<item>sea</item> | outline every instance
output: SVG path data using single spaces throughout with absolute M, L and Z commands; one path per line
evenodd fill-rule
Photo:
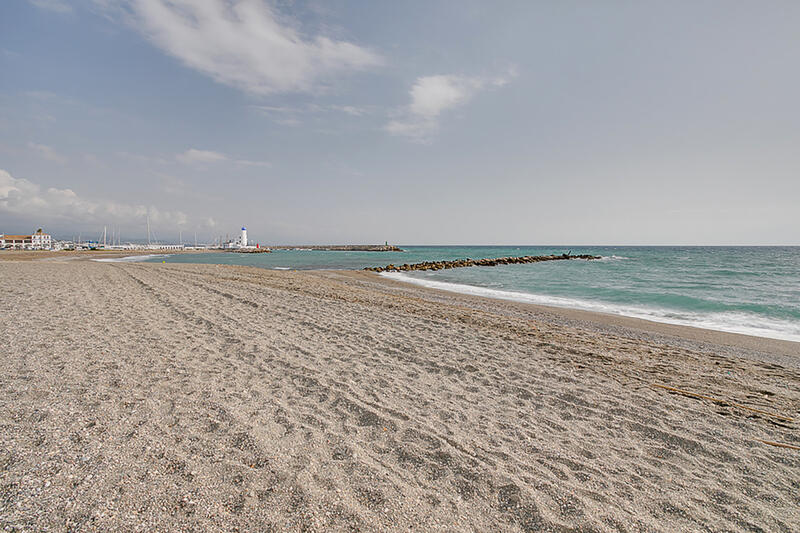
M 602 260 L 588 261 L 579 260 L 382 274 L 389 278 L 459 293 L 642 318 L 654 321 L 800 342 L 800 247 L 650 247 L 560 246 L 402 246 L 405 252 L 358 252 L 320 251 L 304 249 L 278 250 L 268 254 L 211 253 L 207 254 L 182 254 L 148 257 L 145 261 L 175 263 L 204 263 L 252 266 L 277 270 L 350 269 L 437 260 L 471 259 L 570 253 L 602 256 Z

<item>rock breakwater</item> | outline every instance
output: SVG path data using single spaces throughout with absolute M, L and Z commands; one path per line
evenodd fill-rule
M 226 250 L 224 251 L 235 253 L 271 253 L 271 249 L 267 248 L 244 248 L 240 249 L 234 249 Z
M 501 265 L 535 263 L 547 261 L 580 259 L 585 260 L 596 260 L 602 257 L 585 254 L 580 255 L 562 254 L 560 255 L 536 256 L 508 257 L 477 259 L 462 259 L 443 261 L 429 261 L 418 263 L 397 265 L 391 264 L 384 267 L 365 267 L 364 271 L 381 272 L 412 271 L 418 271 L 437 270 L 478 266 L 496 266 Z
M 403 252 L 404 250 L 396 246 L 388 245 L 303 245 L 299 246 L 295 245 L 284 245 L 272 246 L 271 248 L 275 250 L 302 250 L 325 251 L 354 251 L 377 252 Z

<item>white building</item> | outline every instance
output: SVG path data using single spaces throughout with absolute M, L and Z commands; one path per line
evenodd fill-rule
M 233 241 L 229 241 L 223 244 L 221 248 L 232 249 L 248 248 L 248 240 L 246 227 L 241 227 L 241 235 Z
M 37 232 L 31 235 L 31 241 L 32 249 L 37 249 L 48 250 L 52 248 L 52 240 L 51 235 L 43 233 L 40 228 Z
M 31 235 L 16 235 L 0 234 L 0 248 L 26 249 L 29 250 L 47 250 L 52 249 L 52 237 L 48 234 L 43 233 L 40 228 L 37 232 Z
M 29 249 L 31 245 L 31 235 L 13 235 L 5 234 L 0 237 L 0 247 L 4 248 L 19 249 Z

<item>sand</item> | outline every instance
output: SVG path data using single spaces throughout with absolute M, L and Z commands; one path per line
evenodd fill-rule
M 8 530 L 159 531 L 649 531 L 800 531 L 800 450 L 767 445 L 764 441 L 800 446 L 800 374 L 791 343 L 714 343 L 715 335 L 700 339 L 600 318 L 437 292 L 385 281 L 374 275 L 337 272 L 276 272 L 249 268 L 200 265 L 9 261 L 0 263 L 0 525 Z M 786 417 L 791 420 L 672 393 L 651 384 L 677 387 Z
M 61 250 L 57 251 L 45 250 L 0 250 L 0 262 L 7 261 L 56 261 L 102 259 L 112 259 L 135 256 L 165 254 L 173 255 L 177 254 L 222 253 L 220 249 L 178 250 Z

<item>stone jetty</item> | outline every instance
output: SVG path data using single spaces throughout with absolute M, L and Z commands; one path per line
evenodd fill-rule
M 270 247 L 274 250 L 302 250 L 325 251 L 342 251 L 387 252 L 403 252 L 404 250 L 396 246 L 387 244 L 385 245 L 299 245 L 279 245 Z
M 225 251 L 233 253 L 271 253 L 271 249 L 267 248 L 240 248 L 238 249 L 226 249 Z
M 493 266 L 515 264 L 535 263 L 547 261 L 580 259 L 585 260 L 596 260 L 602 257 L 584 254 L 580 255 L 562 254 L 560 255 L 538 256 L 508 257 L 479 259 L 461 259 L 445 261 L 428 261 L 419 263 L 398 265 L 391 264 L 384 267 L 368 267 L 363 269 L 367 271 L 378 272 L 415 271 L 437 270 L 478 266 Z

